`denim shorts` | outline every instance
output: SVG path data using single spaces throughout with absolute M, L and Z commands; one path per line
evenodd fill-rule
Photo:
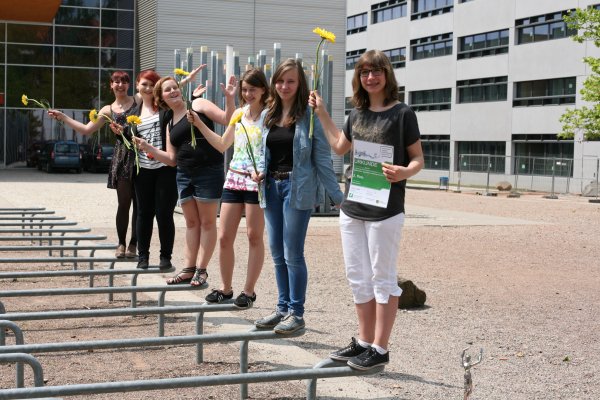
M 221 199 L 222 203 L 227 203 L 250 204 L 259 204 L 258 193 L 259 192 L 253 191 L 233 190 L 224 188 L 223 191 L 222 197 Z
M 216 202 L 220 200 L 223 191 L 224 177 L 224 173 L 223 164 L 214 165 L 196 168 L 192 170 L 177 168 L 177 176 L 176 178 L 180 205 L 190 200 L 194 199 L 201 202 Z

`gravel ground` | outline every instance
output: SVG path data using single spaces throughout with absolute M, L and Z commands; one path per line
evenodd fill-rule
M 412 280 L 427 293 L 426 307 L 399 312 L 390 346 L 391 360 L 384 373 L 373 376 L 344 380 L 333 390 L 320 381 L 318 392 L 322 399 L 363 398 L 392 399 L 462 399 L 463 381 L 460 352 L 467 347 L 473 356 L 483 347 L 484 361 L 472 369 L 475 391 L 470 399 L 600 399 L 599 321 L 600 279 L 600 206 L 578 196 L 562 196 L 556 201 L 531 192 L 519 198 L 477 196 L 473 191 L 459 193 L 409 189 L 407 196 L 407 217 L 398 269 L 399 275 Z M 305 247 L 309 273 L 305 336 L 287 341 L 285 360 L 272 355 L 265 346 L 250 344 L 251 372 L 306 364 L 306 353 L 318 359 L 325 358 L 330 351 L 346 344 L 356 332 L 356 319 L 349 289 L 344 276 L 340 241 L 336 218 L 312 218 Z M 205 364 L 195 364 L 193 347 L 170 347 L 121 351 L 39 355 L 49 385 L 231 373 L 238 371 L 238 344 L 205 345 Z M 47 174 L 32 170 L 0 170 L 0 207 L 41 205 L 106 235 L 112 243 L 117 239 L 113 226 L 116 195 L 105 187 L 105 175 Z M 153 336 L 157 330 L 155 317 L 21 322 L 28 343 L 143 336 Z M 248 323 L 272 310 L 277 297 L 271 261 L 268 253 L 257 289 L 258 299 L 254 308 L 231 316 L 207 318 L 206 332 L 218 332 L 235 319 Z M 119 295 L 113 303 L 100 296 L 6 299 L 7 311 L 117 307 L 128 306 L 127 298 Z M 167 398 L 172 399 L 227 399 L 239 396 L 237 386 L 91 396 L 103 399 Z M 257 399 L 304 399 L 304 383 L 297 381 L 250 385 L 250 397 Z M 85 281 L 71 278 L 0 282 L 2 289 L 85 285 Z M 190 316 L 168 317 L 166 335 L 193 334 L 193 322 Z M 234 290 L 242 287 L 247 245 L 244 227 L 240 228 L 238 240 L 239 266 L 234 275 Z M 0 364 L 0 389 L 14 387 L 14 367 Z M 181 266 L 184 229 L 182 217 L 178 214 L 175 265 Z M 217 252 L 209 268 L 211 286 L 219 285 Z M 154 235 L 152 255 L 158 254 L 158 238 Z M 0 270 L 20 269 L 0 263 Z M 150 305 L 154 295 L 141 301 Z

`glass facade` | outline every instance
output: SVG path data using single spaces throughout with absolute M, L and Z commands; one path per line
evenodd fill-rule
M 35 141 L 61 139 L 81 142 L 85 139 L 71 129 L 52 120 L 43 109 L 23 105 L 20 98 L 24 94 L 36 100 L 45 100 L 53 107 L 86 124 L 90 108 L 98 108 L 114 100 L 109 84 L 110 74 L 116 70 L 124 70 L 134 79 L 135 0 L 63 0 L 52 23 L 31 23 L 16 21 L 0 23 L 0 164 L 10 164 L 24 159 L 24 150 Z

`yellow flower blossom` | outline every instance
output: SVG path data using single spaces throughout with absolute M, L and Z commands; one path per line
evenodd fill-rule
M 332 33 L 319 27 L 316 27 L 312 32 L 322 37 L 318 45 L 317 44 L 316 55 L 315 70 L 313 80 L 312 90 L 317 91 L 319 87 L 320 78 L 321 78 L 320 53 L 322 47 L 324 42 L 328 41 L 334 44 L 336 36 Z M 312 138 L 314 129 L 314 108 L 311 108 L 310 113 L 309 138 L 313 139 Z
M 241 121 L 242 115 L 243 113 L 241 112 L 239 112 L 233 116 L 230 121 L 229 126 L 235 125 L 237 123 Z
M 331 32 L 330 32 L 319 27 L 316 27 L 312 32 L 318 35 L 323 39 L 327 40 L 332 43 L 335 43 L 336 35 Z
M 96 123 L 98 120 L 98 113 L 96 109 L 91 109 L 89 113 L 89 119 L 94 123 Z
M 126 119 L 128 124 L 133 125 L 138 125 L 142 122 L 139 116 L 133 115 L 128 115 Z
M 21 98 L 22 103 L 26 106 L 30 103 L 30 102 L 39 107 L 47 110 L 50 109 L 50 105 L 48 104 L 47 100 L 44 99 L 38 100 L 31 98 L 30 99 L 27 95 L 23 94 Z
M 184 76 L 188 76 L 190 73 L 180 68 L 175 68 L 174 71 L 175 74 L 178 75 Z
M 95 109 L 91 109 L 93 110 L 90 110 L 89 115 L 88 115 L 91 122 L 96 123 L 100 117 L 104 118 L 105 120 L 109 122 L 113 122 L 113 120 L 108 116 L 102 113 L 97 113 L 99 112 Z

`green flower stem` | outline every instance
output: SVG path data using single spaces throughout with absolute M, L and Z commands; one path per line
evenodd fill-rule
M 132 144 L 132 145 L 135 155 L 136 174 L 139 174 L 140 166 L 139 159 L 139 155 L 137 146 L 134 144 Z M 131 125 L 132 139 L 133 141 L 133 136 L 138 136 L 136 135 L 137 131 L 137 125 Z
M 244 130 L 247 142 L 246 143 L 246 150 L 250 158 L 253 165 L 253 167 L 257 176 L 259 175 L 259 174 L 256 162 L 254 155 L 254 150 L 250 142 L 250 139 L 247 131 L 244 125 L 241 121 L 241 118 L 240 120 L 240 124 Z M 258 188 L 258 192 L 259 202 L 263 203 L 262 202 L 261 182 L 257 182 Z
M 316 57 L 315 72 L 313 82 L 313 91 L 316 91 L 318 88 L 318 83 L 320 78 L 319 63 L 319 58 L 320 50 L 325 39 L 323 37 L 317 46 Z M 313 134 L 314 126 L 314 108 L 311 108 L 310 113 L 309 138 L 312 138 Z

